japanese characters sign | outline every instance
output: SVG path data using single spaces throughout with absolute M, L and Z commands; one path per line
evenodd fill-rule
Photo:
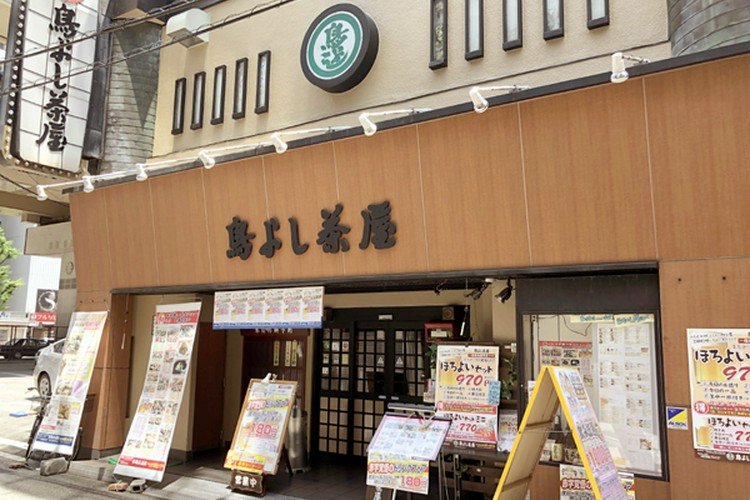
M 158 306 L 154 318 L 151 350 L 143 388 L 128 434 L 114 473 L 156 481 L 162 481 L 187 379 L 201 305 L 201 302 Z
M 371 204 L 360 212 L 362 220 L 361 238 L 358 246 L 363 251 L 371 246 L 378 250 L 388 249 L 395 245 L 397 228 L 396 224 L 391 218 L 391 203 L 387 201 Z M 346 253 L 351 249 L 348 235 L 351 231 L 351 227 L 342 223 L 341 218 L 344 207 L 339 202 L 332 211 L 325 208 L 321 210 L 321 228 L 317 234 L 316 243 L 324 253 L 336 254 L 340 252 Z M 227 258 L 231 259 L 238 257 L 242 260 L 247 260 L 252 255 L 256 233 L 251 231 L 250 223 L 239 216 L 234 216 L 232 220 L 226 227 L 228 238 Z M 281 225 L 277 217 L 272 217 L 264 222 L 265 241 L 257 251 L 265 258 L 273 258 L 276 253 L 282 249 L 283 243 L 278 234 L 281 230 Z M 299 226 L 296 217 L 288 218 L 292 251 L 296 255 L 301 255 L 307 252 L 310 246 L 310 242 L 301 242 L 299 234 Z
M 323 299 L 324 287 L 304 287 L 299 288 L 252 290 L 225 292 L 216 292 L 214 299 L 214 310 L 213 329 L 258 328 L 320 328 L 322 324 Z
M 427 494 L 429 487 L 429 460 L 435 460 L 450 428 L 450 420 L 438 418 L 425 419 L 401 414 L 385 414 L 368 448 L 367 485 L 403 491 Z
M 253 379 L 249 385 L 244 402 L 242 412 L 238 421 L 231 447 L 227 454 L 224 465 L 225 468 L 235 469 L 257 474 L 272 474 L 276 473 L 290 411 L 294 401 L 296 382 L 264 382 Z
M 750 329 L 687 329 L 694 448 L 700 458 L 750 462 Z
M 32 446 L 33 449 L 69 455 L 72 453 L 79 428 L 102 333 L 107 317 L 107 311 L 102 312 L 74 312 L 71 318 L 62 358 L 49 406 Z
M 89 106 L 92 78 L 90 67 L 94 63 L 96 38 L 84 38 L 97 30 L 99 1 L 95 0 L 30 0 L 19 3 L 19 30 L 14 30 L 17 42 L 25 55 L 23 60 L 13 64 L 13 81 L 20 83 L 11 85 L 10 113 L 13 133 L 10 146 L 12 156 L 29 162 L 70 172 L 79 172 Z
M 594 500 L 595 497 L 593 493 L 590 481 L 588 480 L 585 468 L 573 465 L 560 464 L 559 468 L 560 480 L 560 500 Z M 635 500 L 635 483 L 633 474 L 625 473 L 619 473 L 620 480 L 626 491 L 628 500 Z
M 441 344 L 438 348 L 436 368 L 437 380 L 435 400 L 437 415 L 451 418 L 452 424 L 446 440 L 459 446 L 495 448 L 497 440 L 497 405 L 490 402 L 490 389 L 491 381 L 498 381 L 499 346 L 456 346 Z
M 313 22 L 306 33 L 301 47 L 300 60 L 305 77 L 313 84 L 328 92 L 343 92 L 356 86 L 367 76 L 377 56 L 379 41 L 378 31 L 374 21 L 359 8 L 350 4 L 338 4 L 323 11 Z

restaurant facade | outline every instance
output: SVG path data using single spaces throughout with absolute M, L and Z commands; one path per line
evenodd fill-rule
M 310 415 L 309 444 L 312 455 L 361 456 L 389 401 L 419 402 L 427 375 L 425 323 L 448 323 L 462 340 L 517 344 L 519 381 L 514 393 L 521 409 L 541 362 L 582 339 L 594 347 L 570 355 L 590 366 L 600 421 L 621 439 L 623 470 L 635 473 L 638 498 L 739 497 L 744 490 L 741 461 L 697 457 L 691 431 L 669 426 L 667 407 L 692 408 L 687 329 L 748 328 L 747 281 L 750 269 L 745 139 L 748 135 L 746 83 L 750 77 L 750 46 L 743 44 L 672 58 L 662 32 L 640 45 L 656 61 L 630 68 L 626 82 L 612 83 L 609 57 L 640 18 L 621 10 L 628 28 L 591 16 L 584 2 L 567 2 L 562 33 L 529 9 L 520 48 L 489 35 L 490 5 L 482 18 L 487 33 L 482 56 L 473 56 L 476 39 L 462 33 L 473 24 L 450 21 L 447 38 L 435 38 L 435 11 L 403 14 L 357 1 L 329 13 L 330 2 L 289 3 L 212 33 L 208 42 L 162 49 L 152 169 L 146 180 L 103 181 L 91 192 L 70 193 L 79 311 L 110 310 L 91 387 L 94 397 L 84 420 L 84 448 L 101 457 L 122 448 L 147 369 L 153 311 L 160 304 L 199 301 L 203 303 L 192 369 L 171 449 L 183 458 L 230 441 L 247 381 L 270 370 L 300 383 L 300 402 Z M 325 290 L 323 328 L 309 330 L 214 330 L 211 325 L 215 292 L 322 285 Z M 304 64 L 309 40 L 325 40 L 319 21 L 349 12 L 362 29 L 362 55 L 350 73 L 330 78 Z M 602 338 L 606 315 L 640 317 L 631 344 L 639 352 L 637 387 L 627 386 L 626 362 L 606 356 L 608 345 Z M 551 498 L 559 487 L 558 466 L 547 462 L 535 468 L 531 498 Z M 238 30 L 265 25 L 247 53 L 258 57 L 256 74 L 236 43 Z M 391 29 L 416 19 L 421 23 L 407 48 Z M 378 118 L 373 134 L 359 113 L 396 110 L 395 118 Z M 232 2 L 208 2 L 212 20 L 226 19 Z M 483 86 L 489 108 L 485 112 L 469 96 L 471 86 Z M 565 64 L 567 53 L 599 43 L 598 51 Z M 603 389 L 605 379 L 628 397 L 608 398 Z M 519 70 L 501 75 L 494 64 L 502 59 Z M 540 52 L 557 62 L 534 68 Z M 284 41 L 272 30 L 288 18 Z M 247 96 L 237 82 L 256 86 Z M 528 84 L 507 94 L 505 85 Z M 557 68 L 571 77 L 551 76 Z

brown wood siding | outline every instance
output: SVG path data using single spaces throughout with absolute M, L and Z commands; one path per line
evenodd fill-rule
M 747 88 L 750 77 L 750 57 L 746 56 L 647 77 L 645 81 L 654 179 L 654 194 L 660 254 L 664 260 L 746 255 L 750 254 L 750 204 L 748 200 L 750 185 L 748 142 L 750 135 L 750 93 Z
M 352 226 L 349 240 L 353 248 L 345 255 L 346 275 L 359 275 L 386 274 L 406 272 L 424 272 L 428 270 L 427 262 L 424 220 L 420 215 L 423 211 L 416 131 L 416 126 L 384 131 L 371 137 L 359 137 L 335 143 L 336 174 L 338 184 L 342 186 L 339 198 L 352 219 Z M 360 214 L 370 204 L 390 201 L 391 220 L 397 224 L 396 243 L 392 248 L 378 250 L 371 246 L 363 250 L 357 247 L 362 239 L 363 219 Z
M 80 297 L 82 291 L 109 290 L 113 281 L 111 272 L 109 228 L 111 221 L 108 213 L 104 190 L 98 190 L 91 193 L 79 193 L 70 195 L 70 208 L 72 224 L 72 235 L 74 243 L 74 254 L 76 273 L 77 290 Z
M 521 116 L 533 265 L 544 265 L 651 260 L 656 259 L 642 90 L 639 80 L 622 85 L 608 85 L 521 103 Z
M 487 110 L 484 114 L 469 113 L 447 119 L 420 124 L 418 128 L 425 203 L 424 215 L 426 220 L 430 270 L 446 270 L 514 266 L 526 266 L 530 265 L 528 245 L 517 111 L 515 106 Z

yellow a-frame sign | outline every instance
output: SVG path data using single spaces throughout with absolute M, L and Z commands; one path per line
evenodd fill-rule
M 524 500 L 535 467 L 539 461 L 543 447 L 560 405 L 570 428 L 595 496 L 597 500 L 628 500 L 627 494 L 618 476 L 617 470 L 603 436 L 580 375 L 577 369 L 544 366 L 537 380 L 514 443 L 494 496 L 492 500 Z

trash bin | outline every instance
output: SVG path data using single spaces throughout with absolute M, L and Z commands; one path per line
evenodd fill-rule
M 292 409 L 287 434 L 287 448 L 292 470 L 294 473 L 305 472 L 309 470 L 307 452 L 306 446 L 307 442 L 307 412 L 300 410 L 296 404 Z

